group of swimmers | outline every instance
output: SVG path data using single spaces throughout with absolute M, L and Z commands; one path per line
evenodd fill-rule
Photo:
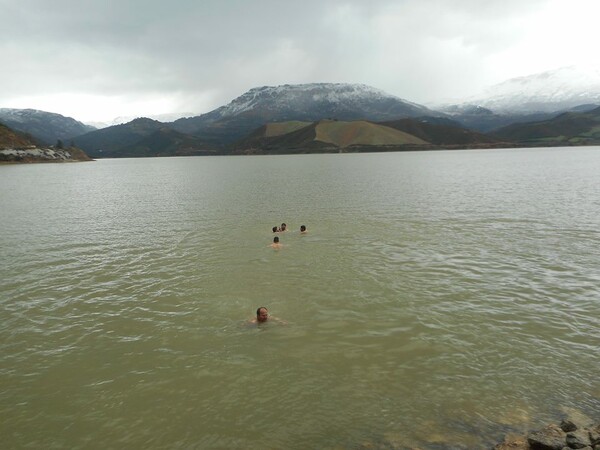
M 286 223 L 282 223 L 280 227 L 275 226 L 272 228 L 272 232 L 275 233 L 279 233 L 288 231 Z M 273 248 L 277 248 L 275 249 L 281 248 L 282 245 L 278 236 L 273 237 L 273 242 L 269 245 Z M 306 234 L 307 230 L 305 225 L 301 225 L 300 229 L 300 233 L 302 234 Z
M 267 307 L 259 307 L 256 311 L 256 317 L 249 322 L 258 324 L 267 322 L 269 320 L 274 320 L 284 324 L 288 323 L 279 319 L 269 315 Z M 286 223 L 282 223 L 280 227 L 275 226 L 271 229 L 273 233 L 279 233 L 288 231 Z M 275 235 L 273 242 L 270 246 L 277 249 L 283 245 L 279 242 L 279 237 Z M 305 225 L 301 225 L 300 230 L 300 234 L 306 234 L 307 230 Z

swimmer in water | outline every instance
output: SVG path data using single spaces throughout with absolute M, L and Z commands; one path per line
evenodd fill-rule
M 256 311 L 256 317 L 251 320 L 250 319 L 250 323 L 261 324 L 259 323 L 264 323 L 268 321 L 272 321 L 277 322 L 283 324 L 287 324 L 287 322 L 270 315 L 266 307 L 259 307 Z
M 306 234 L 307 232 L 306 227 L 305 225 L 301 225 L 300 229 L 300 233 L 302 234 Z
M 262 323 L 267 322 L 269 318 L 268 309 L 265 307 L 259 307 L 256 312 L 256 318 L 252 320 L 252 323 Z
M 282 232 L 288 231 L 286 230 L 287 226 L 286 223 L 282 223 L 280 229 L 281 233 Z
M 273 242 L 269 246 L 275 249 L 279 249 L 283 246 L 282 245 L 279 241 L 279 236 L 278 238 L 277 236 L 273 238 Z

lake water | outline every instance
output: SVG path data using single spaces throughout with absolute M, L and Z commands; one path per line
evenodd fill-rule
M 367 154 L 100 160 L 88 163 L 0 166 L 0 432 L 3 448 L 187 448 L 302 449 L 386 448 L 457 449 L 489 448 L 507 432 L 538 428 L 573 410 L 598 418 L 600 407 L 600 147 L 451 151 Z M 288 324 L 247 325 L 257 307 L 264 306 Z M 280 234 L 283 249 L 271 249 L 272 227 L 286 221 L 290 231 Z M 297 232 L 303 223 L 310 230 L 305 236 Z

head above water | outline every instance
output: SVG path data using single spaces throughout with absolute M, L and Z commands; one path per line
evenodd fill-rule
M 279 227 L 275 226 L 272 228 L 272 232 L 276 233 L 277 231 L 278 233 L 278 228 Z
M 259 307 L 256 312 L 256 316 L 257 322 L 264 322 L 268 320 L 268 309 L 265 307 Z
M 286 223 L 282 223 L 281 226 L 281 231 L 285 231 L 287 226 Z
M 275 236 L 277 237 L 274 237 L 273 242 L 275 243 L 279 243 L 279 237 Z
M 301 225 L 300 230 L 301 232 L 305 232 L 306 231 L 306 227 L 305 225 Z

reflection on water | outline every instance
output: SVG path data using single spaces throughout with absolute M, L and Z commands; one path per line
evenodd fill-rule
M 42 447 L 350 448 L 364 446 L 439 448 L 488 448 L 507 431 L 519 431 L 553 421 L 567 407 L 591 414 L 600 411 L 599 361 L 600 211 L 600 148 L 574 148 L 381 154 L 103 160 L 92 163 L 0 167 L 0 268 L 2 276 L 0 337 L 0 407 L 2 436 L 7 448 Z M 258 306 L 264 306 L 289 324 L 247 325 Z M 271 227 L 286 222 L 290 230 L 279 235 L 284 248 L 273 251 Z M 299 234 L 300 224 L 308 225 L 309 234 Z

